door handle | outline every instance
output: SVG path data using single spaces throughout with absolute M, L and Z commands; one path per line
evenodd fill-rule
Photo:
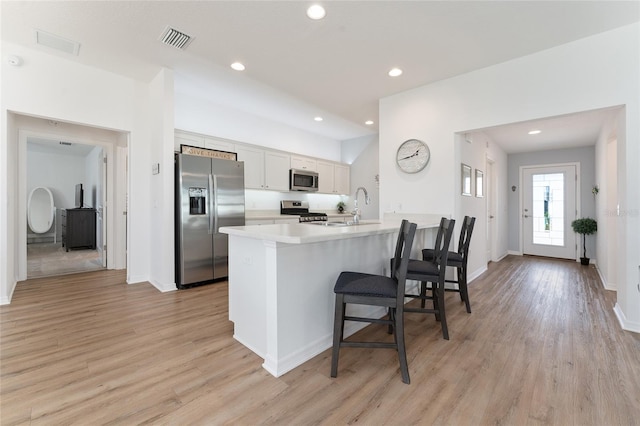
M 208 175 L 209 185 L 209 212 L 209 221 L 208 234 L 213 234 L 214 222 L 214 202 L 213 200 L 215 192 L 214 183 L 214 177 L 210 174 Z
M 524 218 L 528 218 L 529 216 L 530 215 L 525 215 L 527 214 L 523 215 Z
M 213 203 L 214 203 L 212 212 L 213 212 L 214 221 L 213 224 L 213 234 L 218 233 L 218 199 L 217 201 L 218 188 L 217 175 L 213 175 Z

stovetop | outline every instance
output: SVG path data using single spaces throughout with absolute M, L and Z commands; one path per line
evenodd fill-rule
M 326 213 L 309 212 L 308 202 L 304 201 L 288 200 L 282 200 L 281 203 L 280 213 L 284 215 L 299 215 L 299 222 L 303 222 L 326 221 L 327 217 Z

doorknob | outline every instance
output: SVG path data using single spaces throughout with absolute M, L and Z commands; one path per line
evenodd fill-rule
M 529 216 L 530 215 L 525 215 L 527 214 L 523 215 L 524 218 L 528 218 Z
M 492 215 L 490 215 L 489 218 L 492 219 L 495 217 Z

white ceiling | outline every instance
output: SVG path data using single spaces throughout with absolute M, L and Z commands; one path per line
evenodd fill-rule
M 32 1 L 1 1 L 2 40 L 40 49 L 69 59 L 146 81 L 151 79 L 161 66 L 175 70 L 175 91 L 206 98 L 213 103 L 242 110 L 338 140 L 345 140 L 377 132 L 379 98 L 536 52 L 640 20 L 640 1 L 508 1 L 502 2 L 464 1 L 321 1 L 328 13 L 324 20 L 312 21 L 304 14 L 311 1 L 234 1 Z M 79 55 L 75 56 L 35 45 L 35 28 L 81 43 Z M 158 39 L 167 25 L 194 36 L 193 41 L 184 52 L 162 44 Z M 228 64 L 239 60 L 248 67 L 241 73 L 231 70 Z M 396 79 L 386 74 L 391 67 L 401 67 L 405 73 Z M 492 134 L 502 143 L 508 139 L 495 129 Z M 561 146 L 564 137 L 555 137 L 555 147 Z M 312 120 L 317 114 L 325 118 L 319 123 Z M 363 125 L 369 119 L 376 123 L 372 126 Z M 575 134 L 568 136 L 575 143 Z
M 95 147 L 94 145 L 81 144 L 79 143 L 38 138 L 32 137 L 27 138 L 27 151 L 32 152 L 40 152 L 49 154 L 70 155 L 82 157 L 86 157 Z

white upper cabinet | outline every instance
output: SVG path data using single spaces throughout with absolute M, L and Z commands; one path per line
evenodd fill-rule
M 334 193 L 334 165 L 335 164 L 321 161 L 317 161 L 318 183 L 318 192 L 323 193 Z
M 236 146 L 237 160 L 244 162 L 245 188 L 260 189 L 264 189 L 264 151 L 262 150 L 252 148 Z
M 313 171 L 317 172 L 317 160 L 313 158 L 305 157 L 295 155 L 291 155 L 291 168 L 300 170 Z
M 348 165 L 340 164 L 334 164 L 334 188 L 336 193 L 344 195 L 348 195 L 350 192 L 350 168 Z
M 237 153 L 237 161 L 244 161 L 245 179 L 245 188 L 256 189 L 264 189 L 287 192 L 289 191 L 289 170 L 294 169 L 318 172 L 319 176 L 319 193 L 348 195 L 350 190 L 350 165 L 274 150 L 264 149 L 258 146 L 231 141 L 210 136 L 196 134 L 180 130 L 175 130 L 175 151 L 180 152 L 180 145 L 185 145 L 214 150 Z
M 229 152 L 236 152 L 234 143 L 228 141 L 217 139 L 204 137 L 204 148 L 222 151 Z
M 279 152 L 265 151 L 265 189 L 284 191 L 289 191 L 289 180 L 290 158 L 288 154 L 281 153 Z
M 175 139 L 174 140 L 174 150 L 180 153 L 180 146 L 183 145 L 196 146 L 194 147 L 205 148 L 205 138 L 202 136 L 176 131 L 174 134 Z
M 288 177 L 290 165 L 290 156 L 284 153 L 263 150 L 236 145 L 237 159 L 244 162 L 245 176 L 245 188 L 258 189 L 265 189 L 283 191 L 289 191 L 289 186 Z
M 319 192 L 322 193 L 348 195 L 350 190 L 349 172 L 350 170 L 349 166 L 344 164 L 327 162 L 318 160 L 317 164 L 319 177 Z

